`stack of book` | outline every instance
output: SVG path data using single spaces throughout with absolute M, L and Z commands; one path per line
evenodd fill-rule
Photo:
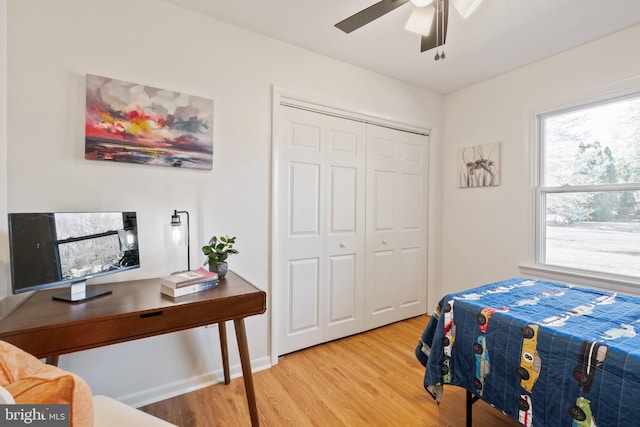
M 174 297 L 178 297 L 206 290 L 218 286 L 218 274 L 207 270 L 203 268 L 196 270 L 187 271 L 160 278 L 161 289 L 161 293 Z

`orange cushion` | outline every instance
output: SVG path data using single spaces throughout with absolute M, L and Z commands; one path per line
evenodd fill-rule
M 25 376 L 38 372 L 47 366 L 30 354 L 4 341 L 0 341 L 0 385 L 5 386 L 14 382 Z
M 81 427 L 93 425 L 93 407 L 91 391 L 88 385 L 81 377 L 54 366 L 45 364 L 30 354 L 4 341 L 0 341 L 0 384 L 14 396 L 16 404 L 70 404 L 71 426 Z

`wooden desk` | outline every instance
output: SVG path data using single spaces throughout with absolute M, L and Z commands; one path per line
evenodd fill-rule
M 217 323 L 219 327 L 225 383 L 229 383 L 228 355 L 227 351 L 225 321 L 233 319 L 235 329 L 252 425 L 258 426 L 259 422 L 244 322 L 245 317 L 264 313 L 266 309 L 266 293 L 256 288 L 233 272 L 229 272 L 216 288 L 173 299 L 161 293 L 158 279 L 148 279 L 100 285 L 112 289 L 112 294 L 79 303 L 70 303 L 51 299 L 53 294 L 59 293 L 59 289 L 38 291 L 34 293 L 0 321 L 0 339 L 13 344 L 40 358 L 48 358 L 55 361 L 58 355 Z

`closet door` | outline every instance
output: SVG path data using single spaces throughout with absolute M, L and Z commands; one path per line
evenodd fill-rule
M 275 162 L 277 176 L 276 201 L 277 206 L 276 249 L 274 256 L 274 287 L 278 288 L 277 296 L 278 336 L 278 354 L 283 354 L 361 331 L 364 326 L 364 307 L 365 165 L 365 124 L 290 107 L 281 106 L 280 135 Z
M 375 327 L 422 314 L 426 312 L 427 268 L 427 203 L 428 137 L 368 124 L 367 131 L 367 188 L 366 249 L 366 323 L 369 328 Z

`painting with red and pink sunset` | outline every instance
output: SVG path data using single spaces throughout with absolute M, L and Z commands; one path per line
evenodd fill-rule
M 86 74 L 86 85 L 85 159 L 201 169 L 211 169 L 213 156 L 213 100 L 166 90 L 94 75 Z

